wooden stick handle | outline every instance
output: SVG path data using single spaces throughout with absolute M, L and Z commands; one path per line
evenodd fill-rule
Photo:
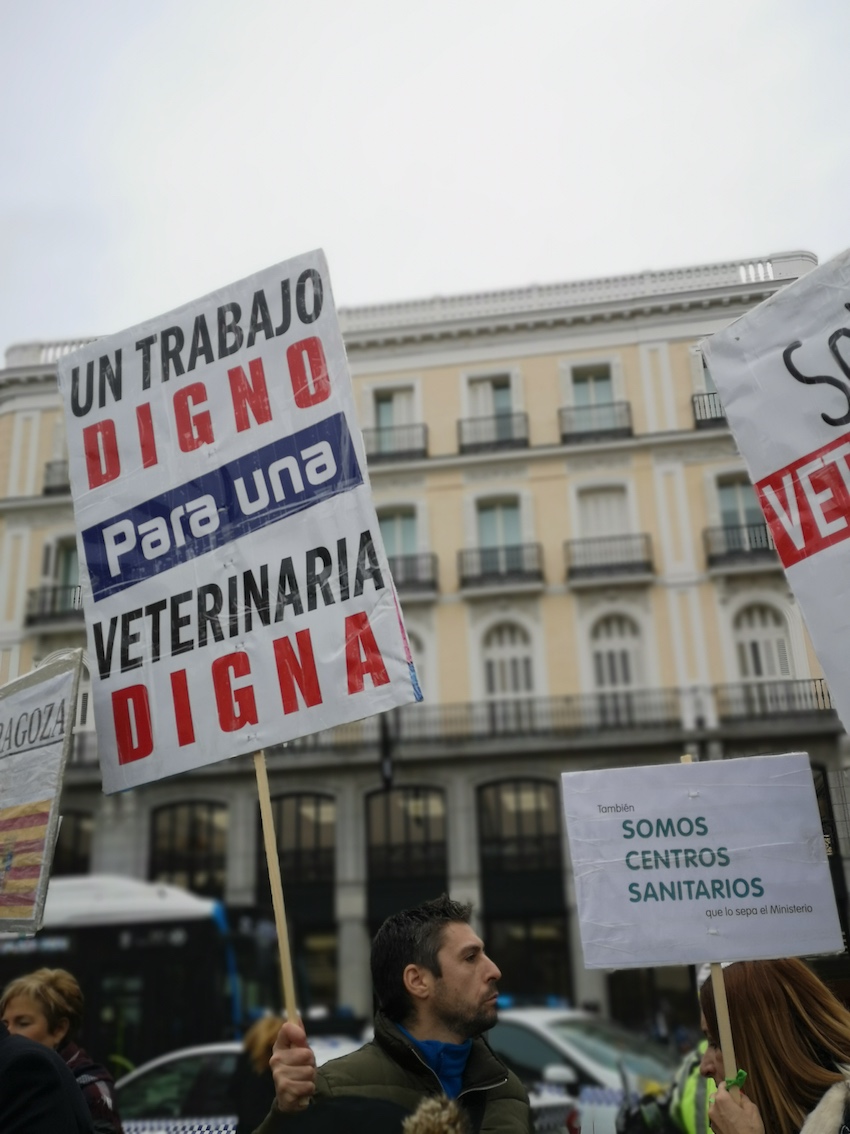
M 278 942 L 285 1010 L 288 1020 L 301 1023 L 297 1006 L 279 862 L 264 751 L 260 750 L 254 754 L 254 761 L 265 849 Z
M 720 1043 L 724 1066 L 727 1078 L 733 1078 L 736 1074 L 738 1069 L 734 1048 L 722 964 L 715 962 L 711 962 L 710 967 Z M 731 1087 L 730 1092 L 736 1099 L 739 1095 L 739 1087 Z

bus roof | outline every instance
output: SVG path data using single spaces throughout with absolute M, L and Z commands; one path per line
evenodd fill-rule
M 175 886 L 116 875 L 94 874 L 82 876 L 60 876 L 50 879 L 45 904 L 43 926 L 47 929 L 76 926 L 155 922 L 212 918 L 218 904 L 215 900 L 201 897 Z

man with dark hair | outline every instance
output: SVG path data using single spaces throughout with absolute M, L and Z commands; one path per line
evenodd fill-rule
M 352 1054 L 327 1062 L 318 1072 L 304 1032 L 297 1022 L 283 1024 L 270 1059 L 276 1090 L 275 1104 L 257 1134 L 309 1130 L 312 1114 L 319 1118 L 324 1105 L 344 1106 L 344 1099 L 373 1100 L 396 1104 L 404 1112 L 413 1113 L 424 1097 L 443 1094 L 458 1101 L 473 1134 L 531 1134 L 532 1121 L 526 1093 L 518 1078 L 495 1056 L 481 1035 L 496 1023 L 499 970 L 484 951 L 483 943 L 468 924 L 471 908 L 445 896 L 391 916 L 383 923 L 372 944 L 371 967 L 377 1006 L 374 1040 Z

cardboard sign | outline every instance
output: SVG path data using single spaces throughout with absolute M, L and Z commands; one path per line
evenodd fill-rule
M 82 653 L 78 649 L 43 665 L 38 669 L 0 688 L 0 931 L 33 934 L 40 928 L 59 822 L 58 810 L 64 769 L 70 750 Z
M 65 402 L 70 466 L 93 685 L 93 700 L 105 792 L 127 788 L 422 699 L 371 498 L 364 448 L 355 417 L 351 383 L 324 256 L 316 252 L 298 257 L 66 357 L 59 363 L 59 383 Z
M 606 969 L 758 959 L 840 952 L 843 945 L 808 756 L 800 754 L 566 773 L 561 776 L 585 967 Z
M 790 584 L 798 600 L 837 709 L 845 728 L 850 728 L 850 672 L 846 664 L 846 645 L 850 631 L 850 606 L 844 594 L 850 566 L 850 254 L 846 252 L 782 290 L 722 331 L 700 343 L 728 420 L 748 469 Z

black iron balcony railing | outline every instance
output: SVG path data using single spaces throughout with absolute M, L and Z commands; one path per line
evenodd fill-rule
M 561 406 L 558 412 L 558 423 L 563 445 L 581 445 L 581 442 L 613 440 L 623 437 L 631 437 L 632 432 L 631 417 L 631 404 L 627 401 L 607 401 L 600 406 Z
M 504 413 L 491 416 L 462 419 L 458 421 L 458 435 L 459 449 L 461 453 L 483 452 L 504 449 L 528 447 L 529 442 L 528 427 L 528 415 L 524 413 Z
M 652 689 L 554 697 L 503 697 L 497 700 L 447 705 L 409 705 L 396 710 L 393 725 L 393 735 L 395 743 L 418 742 L 452 743 L 459 741 L 482 741 L 515 736 L 564 737 L 596 734 L 601 730 L 650 729 L 682 731 L 682 697 L 678 689 Z M 304 747 L 343 748 L 379 744 L 379 718 L 371 717 L 359 722 L 303 737 L 291 743 Z
M 367 457 L 372 462 L 420 459 L 428 456 L 428 427 L 424 424 L 410 424 L 389 427 L 369 428 L 362 430 Z
M 542 546 L 538 543 L 524 544 L 462 550 L 458 554 L 459 579 L 461 587 L 470 587 L 499 584 L 543 582 Z
M 571 540 L 565 542 L 566 576 L 568 581 L 598 577 L 641 575 L 650 575 L 654 572 L 651 538 L 647 533 Z
M 726 418 L 717 392 L 693 394 L 692 401 L 695 429 L 701 429 L 721 427 L 726 424 Z
M 420 592 L 435 592 L 438 587 L 438 576 L 437 555 L 430 553 L 391 556 L 388 557 L 390 569 L 398 592 L 403 595 Z
M 562 443 L 569 444 L 621 438 L 632 436 L 633 430 L 630 402 L 620 401 L 596 405 L 561 407 L 559 411 L 559 426 Z
M 709 567 L 758 562 L 778 562 L 775 546 L 767 524 L 763 522 L 751 524 L 729 525 L 705 529 L 703 533 L 707 563 Z
M 44 470 L 43 495 L 66 494 L 70 492 L 69 466 L 67 460 L 54 460 L 46 462 Z
M 77 586 L 58 586 L 46 585 L 28 591 L 25 620 L 30 625 L 70 618 L 83 618 L 81 603 L 81 588 Z
M 835 710 L 824 678 L 798 680 L 757 680 L 717 686 L 715 690 L 719 721 L 727 721 L 823 712 Z

